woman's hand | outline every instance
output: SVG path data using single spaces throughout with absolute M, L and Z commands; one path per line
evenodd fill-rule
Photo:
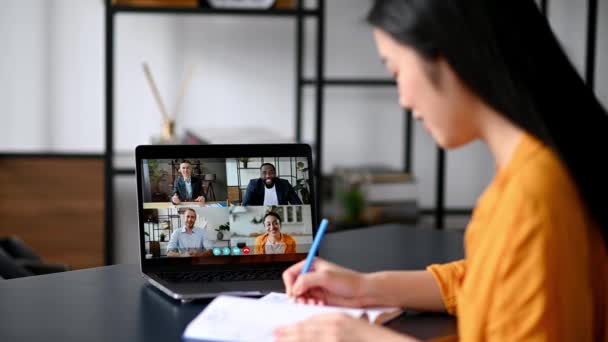
M 304 260 L 288 268 L 283 274 L 283 278 L 288 296 L 295 298 L 297 302 L 302 303 L 318 305 L 329 305 L 353 307 L 360 307 L 372 305 L 374 301 L 366 296 L 366 279 L 364 275 L 349 269 L 341 267 L 326 261 L 319 258 L 315 258 L 309 272 L 303 275 L 299 275 L 306 261 Z
M 387 328 L 371 324 L 364 320 L 355 318 L 343 313 L 334 313 L 330 314 L 320 315 L 293 325 L 277 328 L 273 333 L 275 340 L 281 342 L 313 341 L 317 342 L 334 341 L 338 342 L 345 341 L 351 342 L 362 341 L 384 341 L 388 342 L 397 341 L 407 342 L 408 341 L 417 341 L 409 336 L 399 334 Z

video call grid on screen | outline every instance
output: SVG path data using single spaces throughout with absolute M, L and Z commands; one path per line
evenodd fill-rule
M 310 202 L 312 198 L 307 157 L 243 157 L 239 158 L 190 158 L 168 159 L 143 159 L 141 167 L 143 208 L 143 222 L 145 255 L 147 259 L 174 257 L 211 257 L 271 255 L 275 257 L 306 254 L 312 243 L 313 220 Z

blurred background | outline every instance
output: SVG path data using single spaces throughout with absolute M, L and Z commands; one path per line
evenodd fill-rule
M 304 142 L 313 146 L 320 183 L 321 211 L 334 222 L 332 230 L 351 229 L 368 225 L 396 222 L 428 228 L 464 229 L 477 198 L 494 175 L 494 163 L 488 151 L 478 143 L 446 153 L 442 160 L 432 139 L 416 122 L 408 126 L 408 114 L 398 107 L 396 90 L 376 53 L 370 27 L 364 19 L 371 0 L 325 0 L 320 8 L 317 1 L 305 1 L 299 13 L 297 1 L 277 1 L 265 14 L 213 9 L 206 1 L 178 0 L 1 0 L 0 5 L 0 116 L 0 236 L 3 240 L 0 255 L 20 262 L 11 277 L 119 263 L 137 263 L 139 256 L 134 146 L 160 141 L 162 117 L 141 64 L 147 62 L 168 112 L 175 117 L 175 142 L 201 143 Z M 608 0 L 538 0 L 538 4 L 580 74 L 593 87 L 604 106 L 608 106 Z M 301 45 L 297 43 L 298 22 L 302 23 Z M 320 70 L 326 82 L 314 82 Z M 42 271 L 32 264 L 50 267 Z M 184 79 L 191 80 L 181 92 Z

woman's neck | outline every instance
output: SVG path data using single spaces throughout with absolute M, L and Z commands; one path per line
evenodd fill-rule
M 525 131 L 512 123 L 502 115 L 487 107 L 480 123 L 480 139 L 485 142 L 493 155 L 495 160 L 497 169 L 504 168 L 510 161 Z
M 279 233 L 278 236 L 278 238 L 275 238 L 273 235 L 269 234 L 268 236 L 268 240 L 272 243 L 276 242 L 281 241 L 282 235 L 282 233 Z

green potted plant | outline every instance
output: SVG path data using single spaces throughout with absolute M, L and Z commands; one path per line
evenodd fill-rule
M 155 160 L 149 160 L 148 165 L 150 180 L 150 188 L 152 199 L 152 201 L 164 201 L 168 200 L 167 189 L 168 176 L 167 172 L 161 169 L 159 161 Z
M 362 190 L 360 184 L 356 183 L 338 193 L 338 197 L 340 200 L 344 213 L 344 217 L 347 222 L 351 223 L 355 223 L 359 221 L 363 212 L 365 204 L 365 195 Z
M 217 235 L 217 240 L 226 240 L 230 238 L 230 224 L 229 222 L 225 222 L 227 223 L 221 225 L 216 229 L 214 229 L 218 232 Z
M 161 242 L 164 242 L 166 237 L 165 233 L 160 233 L 159 237 Z

